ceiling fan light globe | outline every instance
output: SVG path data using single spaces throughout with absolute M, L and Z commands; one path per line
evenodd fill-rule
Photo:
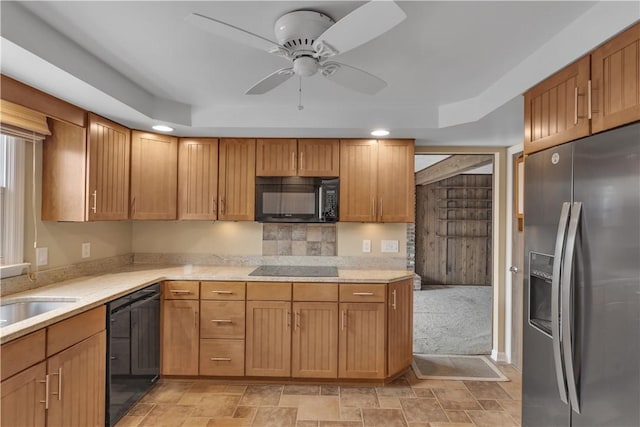
M 295 59 L 293 65 L 293 69 L 296 75 L 304 77 L 308 77 L 313 75 L 317 72 L 319 67 L 318 62 L 315 58 L 304 56 Z

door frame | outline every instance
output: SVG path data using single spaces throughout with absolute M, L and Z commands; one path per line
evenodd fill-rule
M 507 207 L 510 197 L 507 197 L 507 184 L 510 168 L 507 164 L 510 156 L 507 152 L 508 146 L 480 147 L 456 146 L 421 146 L 415 145 L 415 155 L 428 154 L 490 154 L 494 156 L 493 167 L 493 183 L 492 206 L 493 204 L 492 241 L 493 250 L 492 257 L 492 345 L 491 358 L 496 361 L 507 362 L 507 354 L 505 344 L 507 322 L 505 306 L 509 306 L 510 302 L 506 301 L 506 280 L 509 265 L 506 261 L 506 256 L 511 250 L 510 236 L 507 238 L 507 232 L 511 224 L 509 217 Z M 511 182 L 514 176 L 511 172 Z

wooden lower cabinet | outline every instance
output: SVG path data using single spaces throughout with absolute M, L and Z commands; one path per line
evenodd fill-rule
M 291 373 L 291 302 L 285 301 L 246 301 L 246 376 L 261 376 L 288 377 Z
M 392 376 L 404 370 L 411 364 L 413 357 L 412 345 L 413 343 L 413 318 L 412 314 L 413 300 L 413 279 L 408 279 L 401 281 L 388 284 L 387 312 L 387 377 Z
M 86 426 L 103 426 L 105 418 L 105 406 L 106 332 L 103 331 L 48 359 L 47 368 L 50 380 L 49 407 L 47 417 L 47 427 Z
M 162 340 L 161 344 L 162 354 L 161 371 L 163 375 L 198 375 L 199 351 L 199 300 L 164 300 L 162 311 Z
M 385 303 L 340 303 L 339 365 L 338 378 L 344 378 L 381 379 L 385 377 Z
M 322 378 L 337 378 L 338 338 L 338 304 L 330 302 L 293 302 L 293 309 L 294 317 L 293 322 L 291 375 L 295 377 Z
M 1 389 L 1 399 L 0 424 L 5 427 L 45 427 L 46 411 L 45 407 L 46 391 L 45 383 L 46 373 L 46 363 L 44 361 L 2 382 Z

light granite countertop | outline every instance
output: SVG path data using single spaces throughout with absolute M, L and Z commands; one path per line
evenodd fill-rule
M 253 281 L 317 282 L 344 283 L 386 283 L 411 278 L 415 273 L 405 270 L 338 269 L 338 277 L 314 277 L 248 276 L 257 266 L 166 266 L 133 264 L 110 273 L 91 276 L 86 276 L 14 294 L 2 299 L 3 303 L 33 298 L 52 299 L 64 299 L 75 298 L 76 301 L 39 315 L 0 328 L 0 343 L 7 342 L 103 304 L 151 284 L 165 280 L 184 280 Z

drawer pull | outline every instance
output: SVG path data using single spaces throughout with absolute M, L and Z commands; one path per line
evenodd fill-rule
M 233 359 L 229 358 L 217 357 L 213 357 L 209 359 L 212 361 L 230 361 Z
M 217 294 L 221 294 L 230 295 L 234 293 L 231 291 L 217 290 L 213 290 L 210 292 Z
M 375 294 L 372 292 L 354 292 L 353 295 L 356 296 L 372 296 Z
M 173 290 L 173 289 L 169 291 L 176 294 L 190 294 L 193 293 L 189 290 Z
M 218 323 L 232 323 L 232 320 L 222 319 L 212 319 L 211 322 Z

